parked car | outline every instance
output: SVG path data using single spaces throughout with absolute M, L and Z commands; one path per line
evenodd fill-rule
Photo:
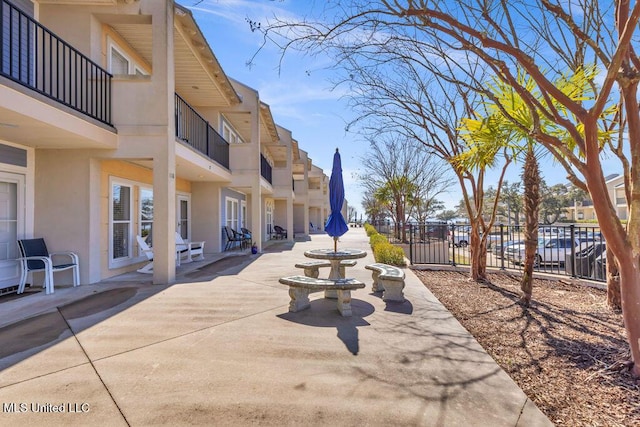
M 458 247 L 467 247 L 470 241 L 471 226 L 462 226 L 460 227 L 454 227 L 452 231 L 451 228 L 448 232 L 448 239 L 453 246 Z
M 571 254 L 573 249 L 576 253 L 586 247 L 587 243 L 581 244 L 580 240 L 574 237 L 562 236 L 557 236 L 551 237 L 539 237 L 535 258 L 534 266 L 539 266 L 543 264 L 553 264 L 564 265 L 566 256 Z M 523 243 L 510 246 L 506 248 L 504 253 L 506 259 L 516 264 L 522 263 L 525 255 L 525 244 Z
M 604 243 L 604 238 L 600 232 L 597 232 L 580 230 L 575 232 L 575 237 L 580 240 L 581 243 Z
M 559 235 L 564 235 L 565 233 L 565 228 L 563 227 L 551 226 L 544 226 L 539 229 L 539 235 L 542 237 L 551 237 Z
M 524 240 L 509 240 L 511 241 L 506 241 L 501 247 L 499 243 L 492 246 L 491 251 L 493 255 L 499 258 L 503 258 L 504 256 L 505 251 L 508 247 L 516 245 L 524 244 Z

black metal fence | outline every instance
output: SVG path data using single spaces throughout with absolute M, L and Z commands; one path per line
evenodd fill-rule
M 271 184 L 273 183 L 272 180 L 272 167 L 269 163 L 265 156 L 261 153 L 261 159 L 260 168 L 261 176 Z
M 606 282 L 606 243 L 597 226 L 555 225 L 539 227 L 538 240 L 533 271 L 582 278 L 597 281 Z M 469 224 L 459 224 L 433 223 L 397 225 L 385 222 L 374 224 L 379 233 L 387 236 L 391 242 L 402 247 L 412 265 L 425 264 L 470 265 L 469 247 L 471 240 L 471 228 Z M 522 270 L 524 254 L 524 227 L 499 224 L 493 227 L 486 236 L 487 258 L 487 267 L 509 270 Z
M 228 169 L 229 167 L 229 144 L 213 127 L 182 98 L 177 94 L 175 94 L 176 137 L 203 154 Z
M 0 75 L 1 75 L 103 123 L 111 125 L 111 74 L 10 3 L 5 0 L 0 0 Z

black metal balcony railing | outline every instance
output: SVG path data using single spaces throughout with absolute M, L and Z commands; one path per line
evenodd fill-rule
M 229 143 L 201 116 L 183 99 L 177 94 L 175 94 L 176 137 L 182 140 L 190 146 L 202 153 L 226 168 L 229 169 Z
M 0 0 L 0 75 L 1 75 L 103 123 L 111 125 L 111 75 L 87 57 L 7 1 Z
M 261 176 L 271 184 L 272 184 L 272 167 L 262 153 L 261 154 L 261 161 L 260 168 Z

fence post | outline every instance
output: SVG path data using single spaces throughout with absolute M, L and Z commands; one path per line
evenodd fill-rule
M 455 225 L 453 222 L 450 227 L 451 227 L 450 238 L 451 252 L 448 252 L 452 254 L 450 262 L 451 265 L 455 267 L 456 266 L 455 259 L 455 247 L 454 243 L 455 239 L 454 237 Z
M 414 228 L 413 230 L 414 225 L 410 223 L 409 228 L 409 252 L 410 264 L 413 265 L 413 238 Z
M 499 252 L 501 260 L 501 264 L 500 268 L 501 270 L 505 270 L 504 259 L 504 233 L 503 235 L 504 229 L 504 224 L 500 223 L 502 224 L 499 224 L 500 228 L 500 248 L 498 252 Z
M 576 240 L 575 235 L 575 225 L 571 224 L 569 228 L 570 228 L 571 246 L 571 277 L 576 277 L 576 257 L 575 246 L 574 244 Z

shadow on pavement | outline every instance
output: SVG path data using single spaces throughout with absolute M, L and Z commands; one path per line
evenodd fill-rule
M 309 326 L 320 327 L 335 327 L 337 330 L 337 336 L 345 345 L 348 351 L 354 355 L 357 355 L 359 351 L 358 327 L 371 325 L 362 318 L 372 314 L 375 310 L 374 306 L 362 300 L 352 299 L 351 304 L 353 316 L 349 317 L 345 317 L 341 316 L 336 307 L 336 300 L 332 299 L 321 298 L 311 301 L 311 307 L 299 312 L 288 312 L 276 316 L 285 320 Z
M 226 275 L 233 275 L 237 274 L 247 266 L 256 260 L 260 256 L 258 255 L 237 254 L 239 255 L 231 255 L 205 265 L 193 271 L 184 274 L 183 277 L 189 281 L 196 280 L 200 281 L 213 279 L 217 276 Z
M 58 309 L 66 319 L 74 319 L 89 316 L 110 309 L 127 301 L 137 294 L 137 289 L 133 287 L 126 287 L 108 290 L 91 295 L 59 307 Z
M 45 345 L 58 339 L 64 332 L 68 330 L 68 325 L 58 312 L 50 312 L 26 319 L 20 321 L 10 325 L 0 328 L 0 359 L 38 347 Z

